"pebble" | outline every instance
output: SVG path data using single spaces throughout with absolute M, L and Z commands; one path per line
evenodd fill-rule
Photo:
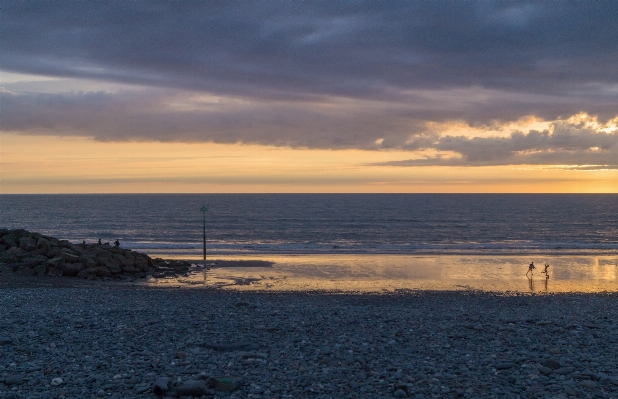
M 554 370 L 562 368 L 561 367 L 561 363 L 554 359 L 549 358 L 551 359 L 545 359 L 542 364 L 543 366 Z
M 5 384 L 10 386 L 11 385 L 22 385 L 24 382 L 24 380 L 22 376 L 20 375 L 11 375 L 5 379 Z
M 57 386 L 62 384 L 63 383 L 63 379 L 61 378 L 55 378 L 51 380 L 51 385 L 53 386 Z
M 0 289 L 0 334 L 12 341 L 0 347 L 0 398 L 142 398 L 193 396 L 217 397 L 222 399 L 319 398 L 363 399 L 405 397 L 422 399 L 494 397 L 509 398 L 581 396 L 595 398 L 614 398 L 618 383 L 618 351 L 617 294 L 589 294 L 519 295 L 473 292 L 418 292 L 374 294 L 286 293 L 262 293 L 208 289 L 163 289 L 106 285 L 102 287 Z

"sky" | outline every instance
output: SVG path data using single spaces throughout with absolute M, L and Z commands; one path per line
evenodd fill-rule
M 231 192 L 577 192 L 618 192 L 618 23 L 618 8 L 613 1 L 580 2 L 506 1 L 260 1 L 142 1 L 76 2 L 10 1 L 3 4 L 0 28 L 0 193 Z

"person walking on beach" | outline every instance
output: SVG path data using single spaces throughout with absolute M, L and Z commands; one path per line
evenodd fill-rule
M 544 266 L 544 270 L 540 273 L 544 273 L 546 274 L 546 278 L 549 278 L 548 270 L 549 266 L 549 264 L 545 264 Z
M 528 275 L 528 273 L 530 273 L 530 277 L 532 277 L 533 271 L 535 268 L 534 264 L 532 261 L 531 264 L 530 263 L 529 268 L 526 274 L 527 277 Z

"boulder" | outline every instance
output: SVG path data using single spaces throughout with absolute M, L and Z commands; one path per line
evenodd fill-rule
M 18 267 L 13 269 L 16 272 L 21 275 L 23 275 L 32 276 L 37 274 L 34 269 L 31 268 L 26 265 L 21 265 L 21 263 Z
M 85 268 L 94 268 L 97 266 L 97 262 L 92 258 L 84 256 L 82 256 L 78 258 L 78 262 L 76 263 L 81 263 L 83 264 Z
M 0 243 L 1 243 L 5 245 L 9 248 L 17 247 L 17 242 L 16 238 L 14 234 L 4 234 L 0 239 Z
M 25 237 L 21 237 L 19 240 L 19 248 L 25 251 L 32 251 L 36 249 L 37 249 L 37 244 L 35 240 L 32 238 L 27 236 Z
M 65 262 L 69 263 L 73 263 L 78 262 L 79 258 L 80 258 L 78 255 L 67 252 L 67 250 L 61 250 L 59 254 L 59 257 L 63 258 Z
M 95 269 L 96 276 L 101 277 L 107 277 L 112 275 L 112 274 L 108 268 L 104 266 L 97 266 Z
M 68 276 L 77 276 L 81 271 L 85 269 L 85 265 L 81 263 L 65 263 L 62 268 L 63 275 Z
M 143 257 L 140 256 L 135 258 L 134 265 L 139 271 L 145 271 L 148 267 L 148 260 Z
M 123 272 L 126 273 L 131 274 L 138 273 L 139 271 L 139 270 L 132 266 L 123 266 L 122 269 Z
M 49 241 L 46 239 L 41 237 L 41 238 L 38 239 L 37 244 L 37 249 L 44 251 L 49 251 L 51 248 Z
M 59 277 L 63 275 L 63 271 L 52 267 L 50 267 L 49 269 L 48 267 L 47 275 L 50 276 L 55 277 Z
M 33 270 L 38 276 L 43 276 L 46 274 L 47 270 L 47 268 L 45 264 L 41 264 L 34 267 Z
M 42 264 L 43 264 L 48 261 L 47 257 L 43 255 L 33 255 L 35 256 L 30 256 L 22 259 L 20 264 L 26 265 L 30 268 L 32 268 L 37 265 Z
M 117 262 L 122 267 L 129 266 L 133 266 L 134 264 L 134 257 L 133 259 L 129 259 L 124 256 L 121 254 L 114 254 L 113 256 L 113 260 Z
M 0 261 L 7 263 L 11 263 L 20 261 L 23 258 L 29 256 L 28 252 L 25 251 L 17 247 L 12 247 L 5 251 L 1 254 L 0 255 Z
M 58 246 L 62 248 L 72 249 L 75 246 L 67 240 L 61 240 L 58 242 Z
M 97 275 L 97 267 L 93 267 L 91 268 L 86 268 L 79 272 L 77 275 L 78 278 L 86 279 L 94 277 Z
M 123 271 L 122 270 L 121 266 L 112 259 L 111 259 L 106 263 L 105 267 L 109 270 L 112 275 L 121 273 Z
M 48 267 L 52 267 L 57 269 L 61 269 L 65 263 L 65 260 L 61 257 L 57 257 L 55 258 L 54 258 L 47 260 L 46 264 Z

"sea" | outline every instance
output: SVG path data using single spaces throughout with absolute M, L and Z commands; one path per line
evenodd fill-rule
M 539 254 L 548 255 L 618 255 L 618 195 L 611 194 L 294 194 L 81 194 L 77 195 L 0 195 L 0 228 L 21 228 L 77 243 L 119 240 L 123 247 L 164 258 L 199 259 L 203 254 L 204 234 L 208 254 L 225 256 L 346 254 L 395 255 L 511 255 Z

